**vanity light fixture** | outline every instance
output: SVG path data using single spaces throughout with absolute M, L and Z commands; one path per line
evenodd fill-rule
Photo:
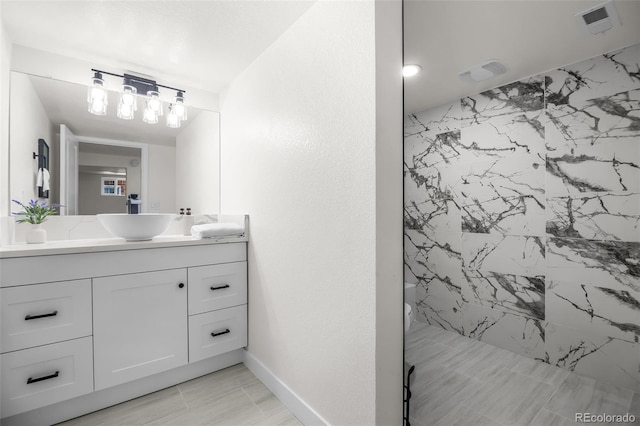
M 117 111 L 117 116 L 123 119 L 130 120 L 134 118 L 134 114 L 137 109 L 137 95 L 145 95 L 145 106 L 142 119 L 145 123 L 155 124 L 163 114 L 163 103 L 160 97 L 159 87 L 176 91 L 175 103 L 170 108 L 171 118 L 167 117 L 167 126 L 175 128 L 180 127 L 181 122 L 187 119 L 187 112 L 184 103 L 184 90 L 158 84 L 154 80 L 129 74 L 120 75 L 95 69 L 91 69 L 95 73 L 89 88 L 87 101 L 89 105 L 88 109 L 90 113 L 97 115 L 107 115 L 107 90 L 102 75 L 109 75 L 124 79 Z
M 107 92 L 105 88 L 101 72 L 96 70 L 91 70 L 96 72 L 91 80 L 91 84 L 88 88 L 88 94 L 87 99 L 89 112 L 95 115 L 106 115 L 106 111 L 108 102 Z

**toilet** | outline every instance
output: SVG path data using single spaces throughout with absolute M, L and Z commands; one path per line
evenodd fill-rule
M 415 310 L 416 288 L 415 284 L 408 283 L 404 283 L 404 332 L 406 333 L 409 331 L 411 324 L 415 317 Z

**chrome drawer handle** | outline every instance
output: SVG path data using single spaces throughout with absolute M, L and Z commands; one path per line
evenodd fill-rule
M 37 315 L 31 316 L 33 315 L 26 315 L 25 317 L 25 321 L 31 320 L 48 317 L 56 316 L 58 313 L 58 311 L 53 311 L 53 312 L 45 314 Z
M 56 378 L 59 376 L 59 371 L 56 371 L 56 372 L 50 375 L 37 378 L 34 379 L 34 378 L 29 377 L 27 381 L 27 384 L 30 384 L 47 380 L 51 379 Z
M 227 284 L 224 285 L 215 287 L 212 286 L 212 287 L 209 288 L 213 291 L 227 288 L 228 288 L 231 286 Z
M 229 329 L 225 329 L 224 331 L 219 332 L 215 332 L 211 333 L 211 336 L 214 337 L 230 333 L 230 331 Z

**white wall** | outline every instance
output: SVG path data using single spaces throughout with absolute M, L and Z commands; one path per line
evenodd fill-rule
M 147 212 L 154 213 L 177 213 L 176 203 L 176 148 L 172 146 L 157 145 L 149 144 L 148 147 L 148 201 Z
M 401 71 L 403 61 L 402 0 L 376 1 L 376 200 L 376 412 L 376 424 L 381 425 L 401 424 L 398 420 L 402 417 L 403 379 L 402 349 L 403 345 L 403 298 L 404 294 L 403 273 L 403 131 L 403 87 Z
M 15 73 L 12 73 L 11 79 L 10 96 L 24 99 L 18 107 L 13 108 L 10 115 L 10 127 L 12 131 L 12 140 L 10 146 L 10 156 L 11 160 L 10 169 L 10 196 L 24 203 L 32 199 L 38 199 L 38 191 L 36 185 L 36 178 L 38 167 L 38 159 L 33 159 L 33 152 L 38 152 L 38 139 L 44 139 L 51 148 L 53 144 L 53 138 L 55 134 L 51 123 L 38 96 L 33 88 L 28 76 Z M 15 204 L 10 209 L 15 210 Z
M 11 54 L 12 45 L 6 33 L 0 18 L 0 244 L 6 244 L 10 241 L 12 233 L 9 228 L 9 221 L 5 218 L 9 213 L 9 129 L 9 98 L 8 94 L 10 89 L 10 76 Z
M 377 150 L 376 110 L 376 19 L 373 2 L 318 2 L 235 80 L 222 98 L 221 209 L 225 212 L 247 212 L 252 220 L 249 247 L 249 352 L 328 423 L 348 425 L 402 424 L 401 385 L 402 352 L 401 287 L 402 260 L 398 240 L 402 238 L 401 168 L 402 132 L 401 121 L 395 140 L 390 136 L 383 142 L 396 145 Z M 377 193 L 377 155 L 392 154 L 390 160 L 380 159 L 382 173 L 393 175 L 394 183 Z M 382 377 L 389 378 L 395 393 L 393 399 L 378 395 L 377 382 Z M 389 308 L 376 315 L 376 296 L 393 295 Z M 385 326 L 378 335 L 377 325 L 390 320 L 394 335 L 387 345 L 376 340 L 388 336 Z M 389 247 L 377 229 L 396 222 Z M 392 189 L 399 194 L 389 199 L 393 206 L 376 197 L 384 197 Z M 397 281 L 396 289 L 388 282 L 381 281 L 392 278 Z M 396 97 L 402 94 L 395 78 Z M 398 12 L 388 18 L 398 19 Z
M 6 217 L 9 213 L 9 176 L 8 172 L 9 166 L 9 99 L 10 73 L 11 43 L 5 31 L 0 11 L 0 172 L 0 204 L 0 244 L 6 244 L 10 241 L 12 233 L 9 226 L 9 222 Z M 0 418 L 2 418 L 2 410 L 0 405 Z M 0 402 L 2 399 L 1 390 L 0 392 Z M 2 366 L 0 356 L 0 371 Z
M 193 120 L 188 120 L 184 123 L 186 127 L 176 137 L 176 164 L 175 168 L 176 176 L 176 208 L 190 208 L 193 214 L 219 213 L 219 196 L 220 180 L 218 167 L 220 151 L 220 114 L 209 111 L 203 111 Z

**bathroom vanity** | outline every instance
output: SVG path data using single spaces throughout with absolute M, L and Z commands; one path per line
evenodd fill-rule
M 25 245 L 0 249 L 1 371 L 2 425 L 19 424 L 50 424 L 78 416 L 242 362 L 242 349 L 247 343 L 247 268 L 246 239 L 245 235 L 214 240 L 194 240 L 188 237 L 160 237 L 148 242 L 128 243 L 121 239 L 87 242 L 60 242 L 31 247 Z

